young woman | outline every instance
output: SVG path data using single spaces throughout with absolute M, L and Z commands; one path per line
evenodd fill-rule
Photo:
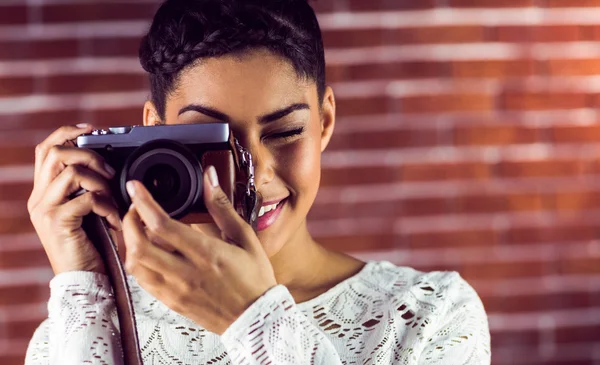
M 256 187 L 265 199 L 256 233 L 235 212 L 219 185 L 214 169 L 208 168 L 204 178 L 204 200 L 216 224 L 185 224 L 169 218 L 140 182 L 130 182 L 127 187 L 134 203 L 120 223 L 106 182 L 116 174 L 96 153 L 72 146 L 72 139 L 93 129 L 89 125 L 68 126 L 58 129 L 36 148 L 35 183 L 27 208 L 56 275 L 50 282 L 49 316 L 36 331 L 27 350 L 26 364 L 120 364 L 122 359 L 113 299 L 103 264 L 81 228 L 81 217 L 91 212 L 106 217 L 116 231 L 122 232 L 126 266 L 132 291 L 143 358 L 147 364 L 490 364 L 490 340 L 485 310 L 475 291 L 455 272 L 421 272 L 384 261 L 362 261 L 319 245 L 307 231 L 306 216 L 317 194 L 320 177 L 320 158 L 332 135 L 335 123 L 335 102 L 333 90 L 325 85 L 325 64 L 321 33 L 315 14 L 305 0 L 168 0 L 162 5 L 140 47 L 140 62 L 151 78 L 152 98 L 144 106 L 143 125 L 228 122 L 241 143 L 251 151 L 256 167 Z M 69 201 L 68 196 L 82 187 L 89 192 Z

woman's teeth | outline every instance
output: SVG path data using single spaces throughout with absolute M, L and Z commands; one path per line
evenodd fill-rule
M 260 217 L 264 215 L 266 213 L 276 208 L 279 203 L 274 204 L 261 207 L 259 212 L 258 217 Z

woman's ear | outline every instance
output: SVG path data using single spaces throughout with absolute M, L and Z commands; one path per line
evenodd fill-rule
M 324 95 L 322 107 L 321 112 L 321 153 L 325 150 L 332 136 L 335 124 L 335 114 L 336 108 L 335 99 L 333 91 L 331 87 L 327 86 Z
M 146 101 L 144 105 L 143 116 L 143 120 L 144 126 L 151 126 L 163 124 L 161 120 L 158 116 L 158 113 L 154 105 L 151 101 Z

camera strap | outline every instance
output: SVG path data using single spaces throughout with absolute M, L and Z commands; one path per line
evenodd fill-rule
M 92 213 L 83 218 L 82 227 L 92 242 L 104 261 L 108 277 L 113 289 L 120 330 L 120 341 L 123 353 L 124 365 L 143 365 L 139 344 L 136 323 L 130 291 L 127 281 L 127 277 L 117 251 L 116 246 L 109 232 L 109 226 L 104 218 Z

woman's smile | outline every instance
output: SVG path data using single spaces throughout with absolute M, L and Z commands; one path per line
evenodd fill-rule
M 257 230 L 260 231 L 264 230 L 272 225 L 277 220 L 281 213 L 287 201 L 287 197 L 278 201 L 264 202 L 260 210 L 259 215 L 257 222 Z

